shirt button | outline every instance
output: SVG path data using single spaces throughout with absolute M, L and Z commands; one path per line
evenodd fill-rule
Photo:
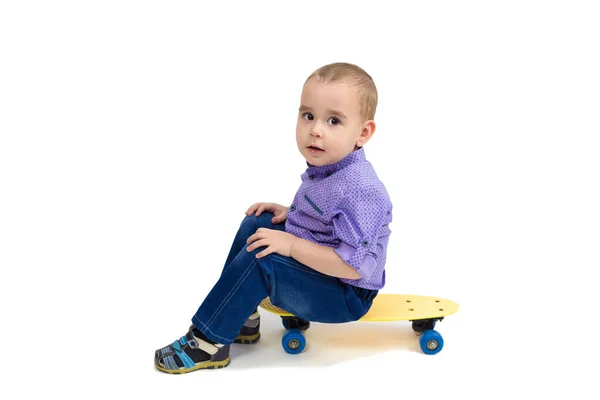
M 293 211 L 296 209 L 295 205 L 292 204 L 290 207 L 290 210 Z
M 312 180 L 314 177 L 314 175 L 310 175 L 309 178 L 310 179 Z
M 363 246 L 367 247 L 369 244 L 370 243 L 366 240 L 365 240 L 362 242 Z
M 326 175 L 328 177 L 332 175 L 332 173 L 331 172 L 327 172 Z

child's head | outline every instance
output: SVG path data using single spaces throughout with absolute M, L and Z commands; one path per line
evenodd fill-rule
M 336 163 L 344 158 L 353 151 L 363 146 L 372 136 L 375 130 L 374 117 L 378 99 L 376 87 L 371 77 L 362 69 L 356 65 L 345 63 L 334 63 L 319 68 L 308 77 L 303 87 L 296 131 L 296 137 L 298 148 L 302 154 L 311 165 L 320 166 Z M 315 146 L 323 150 L 315 150 L 310 146 Z

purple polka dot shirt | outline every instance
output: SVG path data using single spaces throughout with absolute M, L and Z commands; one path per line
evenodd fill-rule
M 289 209 L 285 227 L 286 231 L 298 237 L 326 246 L 333 247 L 342 260 L 357 270 L 362 277 L 358 279 L 350 279 L 340 278 L 341 281 L 359 287 L 370 289 L 382 289 L 385 283 L 385 266 L 388 241 L 391 233 L 389 226 L 392 220 L 392 204 L 384 184 L 379 180 L 371 163 L 366 160 L 364 148 L 359 148 L 337 163 L 321 166 L 313 166 L 307 162 L 308 167 L 301 177 L 302 182 Z

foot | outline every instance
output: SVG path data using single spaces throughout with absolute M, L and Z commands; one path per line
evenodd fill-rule
M 193 332 L 195 327 L 192 325 L 189 329 L 188 333 L 169 345 L 155 352 L 155 365 L 157 369 L 164 372 L 174 374 L 179 374 L 186 373 L 201 369 L 213 369 L 226 367 L 230 361 L 229 353 L 230 347 L 229 345 L 214 344 L 199 338 Z
M 234 341 L 234 343 L 251 344 L 255 343 L 259 340 L 260 336 L 260 316 L 258 310 L 255 310 L 254 312 L 244 324 L 240 331 L 239 335 L 237 337 Z

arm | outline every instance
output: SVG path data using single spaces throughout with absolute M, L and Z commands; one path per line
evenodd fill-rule
M 317 244 L 302 238 L 297 238 L 293 242 L 290 249 L 291 257 L 315 270 L 327 275 L 341 278 L 352 279 L 358 279 L 362 276 L 354 268 L 347 264 L 335 253 L 334 248 Z

